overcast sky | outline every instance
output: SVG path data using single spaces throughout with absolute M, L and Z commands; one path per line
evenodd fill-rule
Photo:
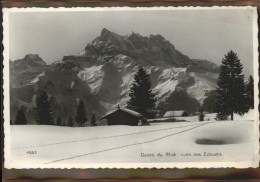
M 10 13 L 10 40 L 10 59 L 13 60 L 22 58 L 28 53 L 38 54 L 49 64 L 60 59 L 65 55 L 80 53 L 90 41 L 100 35 L 101 30 L 104 28 L 122 35 L 125 35 L 132 31 L 137 32 L 144 36 L 148 36 L 151 34 L 160 34 L 172 43 L 179 51 L 193 59 L 205 59 L 220 64 L 224 55 L 231 49 L 238 53 L 239 57 L 244 65 L 244 71 L 247 76 L 253 72 L 253 65 L 252 23 L 251 10 L 227 10 L 194 10 L 140 11 L 135 11 L 81 12 L 33 12 L 29 13 L 19 12 L 14 12 Z

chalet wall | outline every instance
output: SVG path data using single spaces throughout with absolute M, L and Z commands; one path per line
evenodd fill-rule
M 123 112 L 119 110 L 114 113 L 106 117 L 107 121 L 107 124 L 110 125 L 124 125 L 137 126 L 139 121 L 140 120 L 136 117 L 132 115 L 125 112 Z

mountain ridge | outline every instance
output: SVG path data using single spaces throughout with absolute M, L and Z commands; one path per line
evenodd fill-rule
M 193 107 L 186 107 L 191 112 L 195 112 L 205 98 L 207 93 L 216 88 L 216 82 L 218 74 L 218 65 L 206 60 L 191 59 L 179 51 L 168 41 L 162 35 L 150 35 L 148 38 L 137 33 L 132 33 L 122 36 L 106 29 L 103 29 L 98 37 L 86 45 L 83 51 L 74 55 L 65 56 L 60 60 L 50 65 L 43 65 L 39 56 L 33 55 L 26 56 L 23 60 L 24 66 L 19 60 L 19 66 L 10 63 L 10 72 L 11 78 L 10 82 L 12 94 L 11 97 L 12 118 L 15 118 L 15 113 L 19 107 L 25 107 L 27 115 L 33 119 L 33 101 L 38 93 L 44 90 L 54 99 L 54 114 L 59 116 L 65 111 L 67 116 L 61 116 L 64 120 L 70 115 L 75 115 L 75 108 L 79 99 L 83 99 L 85 103 L 87 112 L 90 115 L 93 111 L 100 115 L 107 111 L 114 109 L 117 105 L 124 106 L 129 98 L 128 93 L 133 81 L 133 77 L 137 70 L 138 66 L 143 66 L 151 77 L 152 89 L 157 96 L 156 108 L 163 110 L 185 109 L 183 105 L 164 104 L 171 101 L 178 104 L 178 97 L 185 97 L 185 102 L 189 101 L 193 103 Z M 39 64 L 31 64 L 30 58 Z M 19 71 L 21 66 L 27 68 L 23 71 Z M 25 90 L 29 91 L 27 96 Z M 184 94 L 177 94 L 180 92 Z
M 141 65 L 146 66 L 146 65 L 163 66 L 165 67 L 170 65 L 177 67 L 182 67 L 187 66 L 190 62 L 189 58 L 178 51 L 175 48 L 169 41 L 166 41 L 164 37 L 160 35 L 150 35 L 149 37 L 143 36 L 139 34 L 133 33 L 127 36 L 122 36 L 107 30 L 108 29 L 103 29 L 100 36 L 99 36 L 86 46 L 84 51 L 80 55 L 99 57 L 100 55 L 105 60 L 109 60 L 115 56 L 120 53 L 132 58 Z

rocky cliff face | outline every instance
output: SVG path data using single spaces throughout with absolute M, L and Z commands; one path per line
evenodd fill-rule
M 119 54 L 131 57 L 137 63 L 144 66 L 155 66 L 166 67 L 170 66 L 179 67 L 185 67 L 191 63 L 190 59 L 175 49 L 175 48 L 170 42 L 166 40 L 160 35 L 151 35 L 148 37 L 144 37 L 137 33 L 132 32 L 125 36 L 121 36 L 106 29 L 103 29 L 100 36 L 95 39 L 87 45 L 85 49 L 80 55 L 90 55 L 98 59 L 102 59 L 106 61 L 110 60 Z
M 152 87 L 153 91 L 157 96 L 157 107 L 165 110 L 170 109 L 186 109 L 191 112 L 196 111 L 198 106 L 204 99 L 206 93 L 215 89 L 218 72 L 218 67 L 214 63 L 204 60 L 193 60 L 180 52 L 168 41 L 160 35 L 152 35 L 145 37 L 133 32 L 125 36 L 121 36 L 106 29 L 103 29 L 100 36 L 87 45 L 83 51 L 78 54 L 63 57 L 63 59 L 50 65 L 46 65 L 44 61 L 37 55 L 28 55 L 24 58 L 10 63 L 11 87 L 11 100 L 13 108 L 12 118 L 14 118 L 16 110 L 20 106 L 25 107 L 29 117 L 33 119 L 33 106 L 36 94 L 43 90 L 47 91 L 52 99 L 53 107 L 55 116 L 60 116 L 66 119 L 70 115 L 75 115 L 76 106 L 78 99 L 83 99 L 85 103 L 88 115 L 94 112 L 100 115 L 109 110 L 113 109 L 118 105 L 125 106 L 128 99 L 128 93 L 133 81 L 133 77 L 139 65 L 142 65 L 151 76 Z M 178 97 L 185 97 L 185 102 L 191 101 L 195 107 L 185 107 L 185 105 L 176 106 L 172 102 L 178 103 Z M 183 94 L 175 94 L 180 92 Z
M 11 78 L 10 85 L 12 87 L 20 87 L 25 85 L 31 81 L 38 75 L 49 69 L 49 67 L 37 54 L 29 54 L 24 57 L 24 58 L 9 62 L 10 70 L 10 80 Z

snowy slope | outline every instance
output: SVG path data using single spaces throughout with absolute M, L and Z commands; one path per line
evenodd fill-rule
M 188 74 L 193 77 L 195 80 L 195 84 L 187 88 L 187 92 L 194 98 L 196 98 L 202 105 L 204 98 L 205 100 L 205 94 L 210 91 L 212 90 L 216 90 L 217 86 L 216 79 L 217 81 L 218 75 L 217 73 L 209 73 L 203 74 L 191 72 L 191 73 Z
M 128 95 L 131 86 L 134 80 L 134 76 L 137 70 L 138 70 L 138 66 L 133 59 L 125 55 L 119 54 L 109 61 L 101 65 L 95 65 L 83 69 L 78 73 L 78 77 L 89 85 L 93 94 L 100 95 L 100 103 L 109 110 L 114 109 L 119 105 L 122 106 L 126 106 L 126 104 L 129 99 Z M 157 101 L 157 105 L 160 103 L 165 101 L 175 90 L 177 86 L 181 87 L 180 83 L 184 84 L 189 81 L 190 78 L 194 78 L 195 82 L 193 86 L 187 87 L 187 90 L 190 95 L 195 98 L 202 102 L 205 97 L 206 92 L 212 90 L 216 89 L 216 84 L 214 78 L 217 74 L 213 73 L 208 73 L 204 75 L 196 73 L 191 72 L 190 74 L 186 72 L 187 68 L 163 68 L 156 66 L 144 66 L 147 72 L 147 73 L 151 75 L 152 89 L 156 95 Z M 105 92 L 106 93 L 105 97 L 101 95 Z M 113 78 L 117 77 L 117 81 Z M 109 76 L 112 79 L 108 79 Z M 113 95 L 112 93 L 118 93 Z
M 45 71 L 35 77 L 29 84 L 34 84 L 38 82 L 40 77 L 46 76 L 45 75 Z
M 90 87 L 92 93 L 94 93 L 98 92 L 101 86 L 103 77 L 104 77 L 104 73 L 102 69 L 102 65 L 96 66 L 97 65 L 92 65 L 94 66 L 88 68 L 84 68 L 83 70 L 78 73 L 78 77 L 83 81 L 87 82 L 89 87 Z
M 176 87 L 179 82 L 180 76 L 182 74 L 186 71 L 186 68 L 175 68 L 161 69 L 159 68 L 154 70 L 156 70 L 156 72 L 161 72 L 159 78 L 153 82 L 157 83 L 157 85 L 153 88 L 153 92 L 156 93 L 157 97 L 157 99 L 163 101 L 174 91 Z

